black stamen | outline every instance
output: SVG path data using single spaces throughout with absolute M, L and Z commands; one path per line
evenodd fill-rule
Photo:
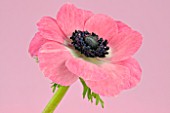
M 77 50 L 81 52 L 81 54 L 83 54 L 87 57 L 93 57 L 91 58 L 98 57 L 105 57 L 106 54 L 110 54 L 107 52 L 109 49 L 108 45 L 107 47 L 108 42 L 107 40 L 103 40 L 101 37 L 100 40 L 97 34 L 96 36 L 96 34 L 92 32 L 92 33 L 87 32 L 89 31 L 85 31 L 75 30 L 75 32 L 73 32 L 71 37 L 69 38 L 72 39 L 73 42 L 71 43 L 74 47 Z

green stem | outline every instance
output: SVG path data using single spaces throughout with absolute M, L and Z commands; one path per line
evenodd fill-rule
M 53 113 L 55 109 L 58 105 L 64 96 L 67 91 L 69 87 L 70 86 L 60 86 L 57 91 L 46 106 L 42 113 Z

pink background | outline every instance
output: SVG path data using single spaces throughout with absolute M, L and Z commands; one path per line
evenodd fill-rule
M 78 81 L 72 85 L 67 94 L 56 111 L 56 113 L 129 113 L 170 113 L 170 0 L 95 0 L 68 0 L 77 6 L 84 9 L 89 9 L 96 13 L 103 13 L 109 15 L 118 20 L 124 21 L 126 23 L 143 34 L 144 38 L 143 45 L 134 57 L 140 62 L 143 69 L 143 73 L 142 80 L 138 86 L 133 89 L 125 91 L 116 97 L 110 98 L 103 98 L 105 101 L 105 109 L 103 109 L 99 106 L 95 106 L 94 104 L 90 104 L 87 99 L 83 100 L 81 95 L 82 91 L 81 85 Z M 43 109 L 53 94 L 52 93 L 50 87 L 50 80 L 44 77 L 40 71 L 38 66 L 27 52 L 29 43 L 31 39 L 36 31 L 36 23 L 41 17 L 46 15 L 55 17 L 60 6 L 67 1 L 63 0 L 0 0 L 0 113 L 40 113 Z

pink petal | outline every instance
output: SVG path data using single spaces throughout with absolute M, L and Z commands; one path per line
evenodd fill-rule
M 92 12 L 84 10 L 79 9 L 77 8 L 72 4 L 66 4 L 62 6 L 57 15 L 57 22 L 63 31 L 68 37 L 72 35 L 72 31 L 73 32 L 76 30 L 83 30 L 84 26 L 85 23 L 87 19 L 91 17 L 93 15 Z
M 68 69 L 70 71 L 76 75 L 80 77 L 85 80 L 91 80 L 96 81 L 106 79 L 108 76 L 108 71 L 112 65 L 111 65 L 108 63 L 100 64 L 102 65 L 92 63 L 88 61 L 86 61 L 80 58 L 71 58 L 66 62 L 66 66 Z
M 85 80 L 86 83 L 89 88 L 90 86 L 90 89 L 94 92 L 103 96 L 114 96 L 118 94 L 122 89 L 123 91 L 124 82 L 122 81 L 128 77 L 126 76 L 130 74 L 130 73 L 128 69 L 128 68 L 125 67 L 120 65 L 115 65 L 111 67 L 112 70 L 108 72 L 109 78 L 108 78 L 98 81 Z
M 127 67 L 130 71 L 130 76 L 127 76 L 129 77 L 125 80 L 124 81 L 124 89 L 128 89 L 133 87 L 137 85 L 137 82 L 138 84 L 141 78 L 142 71 L 138 62 L 133 58 L 129 58 L 129 59 L 119 62 L 119 64 Z
M 50 41 L 46 39 L 41 36 L 39 32 L 35 34 L 35 35 L 31 41 L 29 47 L 29 52 L 33 58 L 33 56 L 37 56 L 38 54 L 38 52 L 41 46 L 48 41 Z
M 118 94 L 120 92 L 125 89 L 128 89 L 133 87 L 137 85 L 139 82 L 141 78 L 141 74 L 142 72 L 140 67 L 138 63 L 135 59 L 131 58 L 128 59 L 120 62 L 116 64 L 112 64 L 116 67 L 111 69 L 113 70 L 112 71 L 108 73 L 110 77 L 103 80 L 97 81 L 85 80 L 86 84 L 90 87 L 92 91 L 103 96 L 114 96 Z
M 45 38 L 49 40 L 57 41 L 58 42 L 63 43 L 66 36 L 64 35 L 57 24 L 56 20 L 50 17 L 43 17 L 37 24 L 39 30 L 41 35 Z
M 109 43 L 110 48 L 111 46 L 112 54 L 112 60 L 113 62 L 127 59 L 128 58 L 131 56 L 138 50 L 142 43 L 142 38 L 141 34 L 136 31 L 133 30 L 123 23 L 121 22 L 117 22 L 118 28 L 118 32 L 117 36 L 113 37 L 111 41 Z
M 89 18 L 85 24 L 85 30 L 90 31 L 88 32 L 93 32 L 100 36 L 101 37 L 108 40 L 109 41 L 117 32 L 117 25 L 115 21 L 110 17 L 102 14 L 95 14 L 97 15 L 93 15 L 90 19 Z
M 66 86 L 70 85 L 75 82 L 78 78 L 79 77 L 69 71 L 66 67 L 65 65 L 65 61 L 70 57 L 71 57 L 70 53 L 68 49 L 66 49 L 66 47 L 62 45 L 57 43 L 58 42 L 49 42 L 45 44 L 44 44 L 40 50 L 38 56 L 40 69 L 41 69 L 45 76 L 52 80 L 54 82 L 61 85 Z

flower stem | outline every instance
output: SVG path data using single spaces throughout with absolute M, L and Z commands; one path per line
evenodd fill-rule
M 42 113 L 53 113 L 55 109 L 58 105 L 64 96 L 67 91 L 69 87 L 70 86 L 60 86 L 57 91 L 53 96 L 49 102 L 46 106 Z

